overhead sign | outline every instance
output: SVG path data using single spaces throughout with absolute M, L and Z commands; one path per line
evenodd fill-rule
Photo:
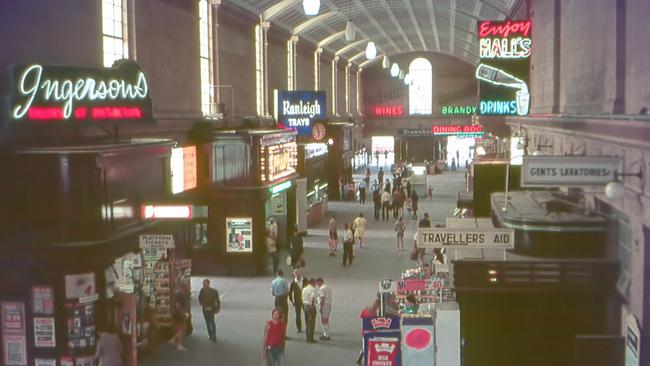
M 425 129 L 398 129 L 398 135 L 405 137 L 429 137 L 433 136 L 433 132 L 431 130 Z
M 9 107 L 5 109 L 5 119 L 12 121 L 31 121 L 35 122 L 121 120 L 152 120 L 152 108 L 148 83 L 143 71 L 138 64 L 131 60 L 119 60 L 110 68 L 86 68 L 35 64 L 14 66 L 11 70 L 9 84 L 6 89 L 9 94 Z
M 482 125 L 442 125 L 440 126 L 433 126 L 431 131 L 434 136 L 454 136 L 477 137 L 481 137 L 484 133 Z
M 139 238 L 139 245 L 140 249 L 151 248 L 170 249 L 175 247 L 175 243 L 173 235 L 147 234 L 142 234 Z
M 262 170 L 262 178 L 264 181 L 271 182 L 295 173 L 297 165 L 297 144 L 293 142 L 282 143 L 282 144 L 266 146 L 262 147 L 263 151 L 264 166 Z
M 595 185 L 605 185 L 611 182 L 615 181 L 615 174 L 621 163 L 621 159 L 617 157 L 591 156 L 524 156 L 521 174 L 521 187 L 555 187 L 572 186 Z
M 275 101 L 274 116 L 279 127 L 284 129 L 295 130 L 300 135 L 310 136 L 312 133 L 312 128 L 313 122 L 326 119 L 326 95 L 324 91 L 284 91 L 274 90 Z
M 482 115 L 527 115 L 529 111 L 530 100 L 529 85 L 529 71 L 532 46 L 531 31 L 531 20 L 509 21 L 482 21 L 478 22 L 479 53 L 480 63 L 476 70 L 476 76 L 480 81 L 480 99 L 478 112 Z
M 284 191 L 288 189 L 292 186 L 292 181 L 289 180 L 271 187 L 269 188 L 269 192 L 273 195 Z
M 460 105 L 462 106 L 454 105 L 445 105 L 441 107 L 441 115 L 472 115 L 477 113 L 477 105 Z
M 510 229 L 486 228 L 417 228 L 417 248 L 468 248 L 491 249 L 514 249 L 514 230 Z

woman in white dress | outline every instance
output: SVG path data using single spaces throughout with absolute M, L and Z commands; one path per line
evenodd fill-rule
M 363 240 L 365 236 L 365 229 L 367 224 L 367 220 L 364 217 L 363 213 L 359 213 L 358 217 L 354 220 L 352 227 L 353 227 L 354 233 L 355 241 L 358 242 L 360 248 L 364 247 L 363 246 Z

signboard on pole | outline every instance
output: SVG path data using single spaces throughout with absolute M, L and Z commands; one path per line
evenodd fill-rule
M 417 248 L 454 248 L 458 249 L 463 248 L 494 249 L 514 249 L 514 230 L 510 229 L 484 228 L 418 228 L 417 235 Z
M 611 182 L 615 181 L 615 173 L 619 168 L 621 160 L 617 157 L 593 156 L 524 156 L 521 174 L 521 187 L 555 187 L 572 186 L 595 185 L 605 185 Z
M 173 235 L 144 234 L 139 236 L 139 245 L 141 249 L 150 248 L 159 248 L 170 249 L 175 247 L 175 243 Z

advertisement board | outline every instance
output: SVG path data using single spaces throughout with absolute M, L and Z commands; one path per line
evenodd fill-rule
M 55 325 L 54 318 L 33 318 L 34 332 L 34 337 L 35 347 L 56 347 L 55 329 Z
M 483 228 L 417 228 L 417 248 L 471 248 L 494 249 L 514 249 L 514 229 Z
M 226 234 L 227 252 L 253 252 L 252 218 L 226 218 Z
M 530 59 L 532 47 L 531 30 L 532 22 L 528 20 L 519 20 L 495 21 L 487 20 L 478 22 L 479 55 L 480 61 L 475 73 L 479 83 L 479 105 L 478 112 L 482 115 L 528 115 L 530 103 L 529 78 Z
M 311 136 L 312 132 L 312 127 L 314 122 L 326 119 L 326 93 L 323 91 L 286 91 L 274 90 L 275 101 L 274 106 L 274 117 L 279 128 L 296 131 L 298 135 Z
M 137 63 L 131 60 L 119 60 L 110 68 L 98 68 L 57 66 L 36 64 L 16 65 L 10 71 L 9 83 L 7 88 L 9 104 L 4 110 L 4 119 L 14 122 L 21 121 L 39 122 L 66 121 L 82 122 L 87 121 L 126 120 L 152 121 L 152 107 L 148 83 L 143 71 Z
M 197 183 L 197 163 L 196 146 L 186 146 L 188 147 L 173 148 L 171 156 L 172 193 L 176 194 L 196 187 Z

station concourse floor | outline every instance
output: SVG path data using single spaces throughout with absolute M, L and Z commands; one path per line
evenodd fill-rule
M 303 316 L 303 333 L 297 333 L 293 309 L 289 303 L 290 311 L 285 352 L 286 365 L 330 366 L 335 365 L 354 365 L 361 345 L 360 335 L 361 323 L 359 317 L 362 308 L 373 300 L 380 280 L 386 278 L 398 279 L 403 270 L 413 267 L 417 264 L 409 259 L 417 221 L 412 219 L 406 219 L 408 227 L 405 237 L 405 251 L 395 252 L 394 220 L 374 221 L 372 200 L 363 206 L 356 202 L 329 202 L 329 214 L 315 227 L 309 228 L 309 235 L 304 237 L 306 266 L 303 273 L 307 277 L 322 277 L 333 291 L 333 308 L 330 319 L 331 340 L 310 344 L 305 341 Z M 202 366 L 261 366 L 261 346 L 265 322 L 270 319 L 274 299 L 271 294 L 270 285 L 273 275 L 258 277 L 208 277 L 221 294 L 221 311 L 216 317 L 218 343 L 209 342 L 205 324 L 197 298 L 204 277 L 192 277 L 192 313 L 194 333 L 185 340 L 186 352 L 178 351 L 166 342 L 161 343 L 156 352 L 140 362 L 145 366 L 181 365 Z M 416 186 L 420 198 L 420 219 L 424 212 L 428 212 L 433 225 L 444 222 L 455 210 L 457 191 L 464 190 L 464 170 L 429 176 L 426 181 L 434 187 L 434 202 L 427 202 L 424 186 Z M 327 223 L 331 214 L 336 212 L 340 238 L 343 222 L 350 222 L 362 211 L 368 221 L 364 248 L 355 247 L 354 264 L 350 267 L 341 266 L 343 247 L 339 246 L 336 257 L 329 256 L 327 242 Z M 291 282 L 291 270 L 282 264 L 286 279 Z M 316 340 L 322 331 L 317 317 L 315 336 Z M 373 165 L 371 181 L 376 178 L 376 169 Z M 384 176 L 391 178 L 390 169 L 383 168 L 389 172 Z M 288 253 L 282 252 L 282 263 Z

